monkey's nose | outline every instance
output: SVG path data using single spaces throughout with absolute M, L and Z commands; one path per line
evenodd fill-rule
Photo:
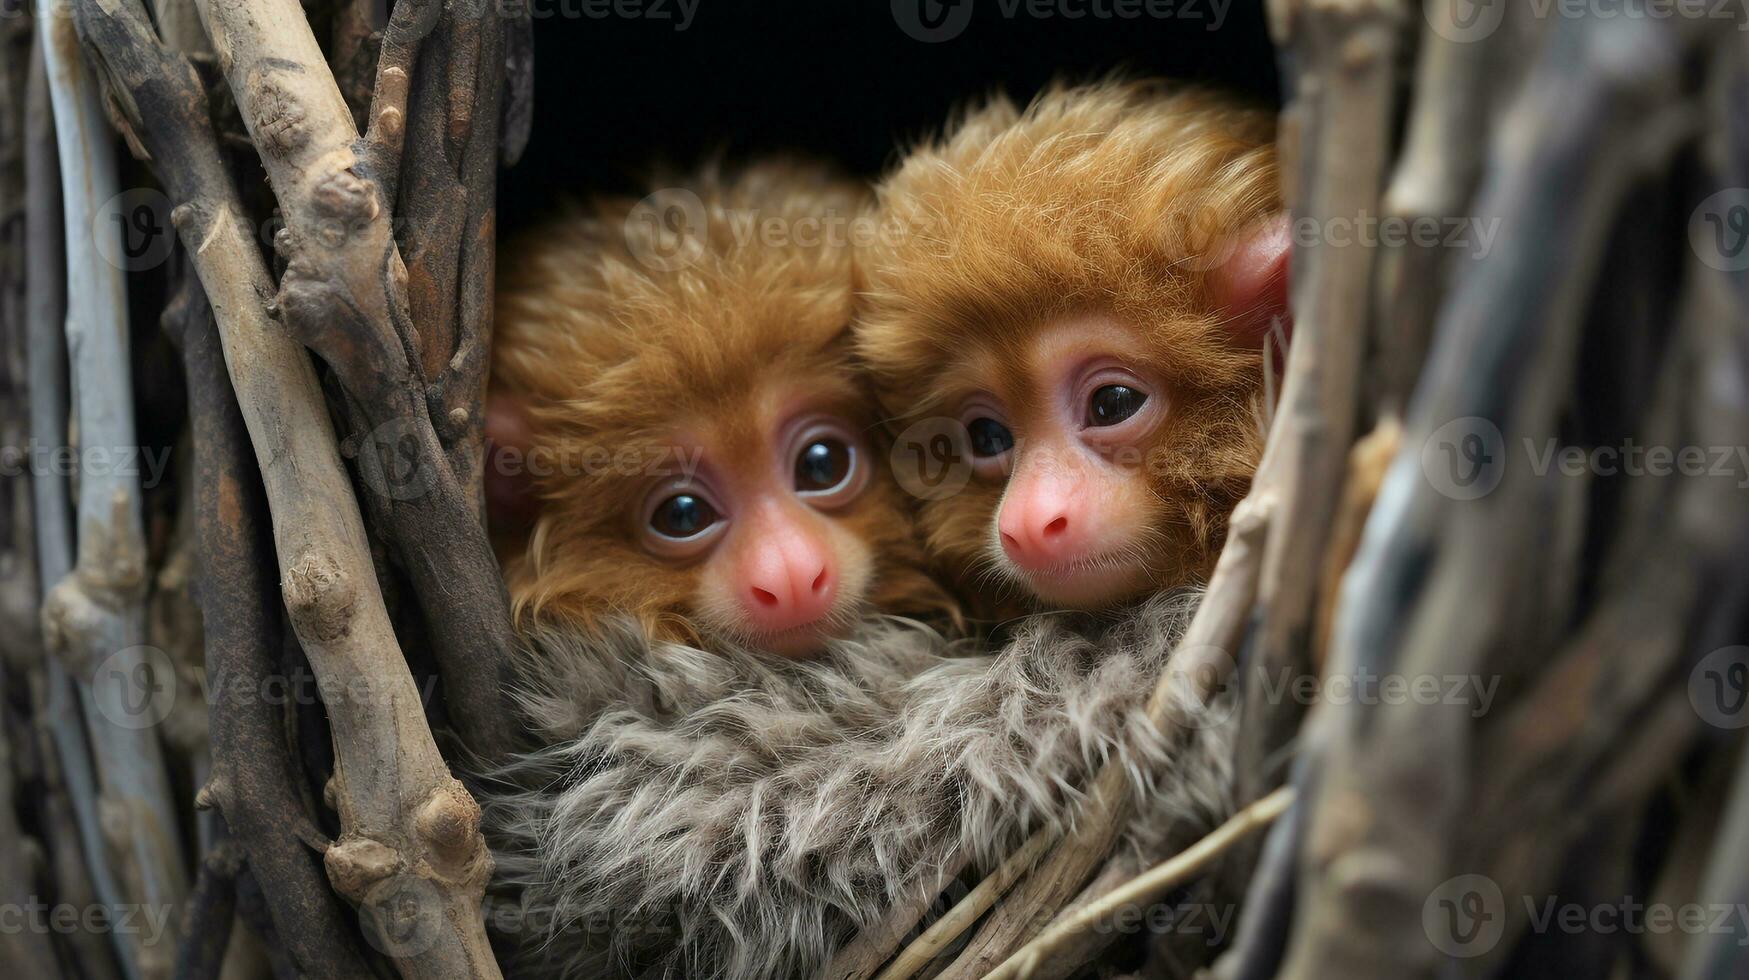
M 825 617 L 832 607 L 835 598 L 837 583 L 831 564 L 822 552 L 811 548 L 773 550 L 756 562 L 747 584 L 745 608 L 748 618 L 757 629 L 769 632 L 781 632 L 813 624 Z
M 1085 549 L 1084 520 L 1067 501 L 1034 499 L 1011 502 L 1014 506 L 1005 505 L 999 515 L 998 528 L 1003 551 L 1014 564 L 1027 571 L 1045 571 L 1078 560 Z

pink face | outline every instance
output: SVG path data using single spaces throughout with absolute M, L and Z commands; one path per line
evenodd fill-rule
M 682 457 L 696 461 L 696 469 L 650 487 L 636 515 L 638 539 L 653 556 L 696 573 L 695 612 L 713 630 L 775 653 L 798 656 L 819 651 L 822 640 L 842 625 L 862 601 L 870 578 L 870 556 L 858 533 L 845 523 L 846 511 L 868 486 L 872 462 L 856 427 L 845 419 L 824 411 L 801 409 L 776 413 L 757 435 L 701 430 L 678 433 L 674 442 Z
M 959 419 L 969 432 L 974 470 L 984 484 L 1002 487 L 981 548 L 988 564 L 1050 606 L 1087 609 L 1106 607 L 1161 587 L 1163 572 L 1184 565 L 1171 554 L 1182 511 L 1167 505 L 1164 475 L 1190 463 L 1184 455 L 1208 427 L 1209 407 L 1187 388 L 1180 406 L 1160 366 L 1169 353 L 1152 349 L 1159 342 L 1132 325 L 1105 314 L 1081 314 L 1043 323 L 1021 343 L 972 351 L 941 382 L 959 393 Z M 1241 236 L 1226 261 L 1209 273 L 1208 288 L 1235 348 L 1255 349 L 1272 320 L 1284 314 L 1288 242 L 1285 218 L 1276 217 Z M 955 507 L 955 519 L 967 519 L 977 505 L 944 502 L 937 507 Z
M 1137 332 L 1107 317 L 1079 317 L 1049 325 L 1035 338 L 1019 371 L 990 369 L 986 375 L 1005 377 L 1006 397 L 986 389 L 966 398 L 959 415 L 971 435 L 974 467 L 983 478 L 1008 478 L 990 530 L 990 554 L 1008 574 L 1048 603 L 1072 607 L 1096 607 L 1147 586 L 1151 506 L 1146 480 L 1137 478 L 1144 450 L 1171 410 L 1164 384 L 1124 356 L 1143 342 Z

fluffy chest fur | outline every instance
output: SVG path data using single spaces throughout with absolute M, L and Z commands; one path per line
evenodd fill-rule
M 558 632 L 532 636 L 524 709 L 544 747 L 497 773 L 483 799 L 504 887 L 520 895 L 517 942 L 531 971 L 542 976 L 636 975 L 739 978 L 812 975 L 839 947 L 898 903 L 925 900 L 941 888 L 941 870 L 965 860 L 974 874 L 990 870 L 1034 829 L 1074 821 L 1091 774 L 1109 759 L 1125 765 L 1140 807 L 1129 848 L 1153 860 L 1220 821 L 1227 811 L 1225 730 L 1160 733 L 1142 716 L 1143 705 L 1196 600 L 1181 592 L 1157 598 L 1096 632 L 1066 616 L 1034 616 L 997 653 L 959 656 L 937 634 L 901 620 L 874 620 L 820 661 L 788 662 L 649 644 L 628 629 L 611 642 L 586 645 Z

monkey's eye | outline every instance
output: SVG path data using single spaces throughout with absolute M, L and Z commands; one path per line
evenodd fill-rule
M 1147 401 L 1147 395 L 1133 388 L 1119 384 L 1108 384 L 1093 391 L 1089 404 L 1088 425 L 1095 427 L 1102 427 L 1115 425 L 1135 415 Z
M 693 495 L 683 493 L 671 496 L 658 505 L 650 521 L 650 526 L 659 534 L 667 538 L 682 539 L 693 537 L 708 528 L 718 520 L 719 515 L 707 501 Z
M 848 480 L 854 463 L 853 450 L 842 440 L 828 436 L 809 441 L 799 452 L 794 465 L 794 487 L 798 493 L 822 493 L 836 489 Z
M 1014 445 L 1013 435 L 1005 425 L 989 417 L 980 417 L 972 420 L 967 426 L 973 456 L 980 458 L 989 458 L 999 456 L 1009 451 Z

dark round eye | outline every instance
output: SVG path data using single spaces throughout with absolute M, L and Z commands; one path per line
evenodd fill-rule
M 657 533 L 669 538 L 682 539 L 691 537 L 701 532 L 716 522 L 719 516 L 712 506 L 705 500 L 689 494 L 678 494 L 663 501 L 656 509 L 649 524 Z
M 1115 425 L 1133 416 L 1148 399 L 1144 393 L 1124 385 L 1113 384 L 1100 387 L 1090 397 L 1088 424 L 1092 426 L 1100 427 Z
M 850 474 L 853 461 L 852 449 L 842 441 L 835 438 L 825 437 L 808 443 L 797 456 L 794 469 L 794 484 L 797 492 L 806 493 L 830 491 L 843 484 Z
M 984 458 L 999 456 L 1011 449 L 1014 442 L 1012 434 L 1008 428 L 996 420 L 986 417 L 980 417 L 971 421 L 967 427 L 974 456 Z

